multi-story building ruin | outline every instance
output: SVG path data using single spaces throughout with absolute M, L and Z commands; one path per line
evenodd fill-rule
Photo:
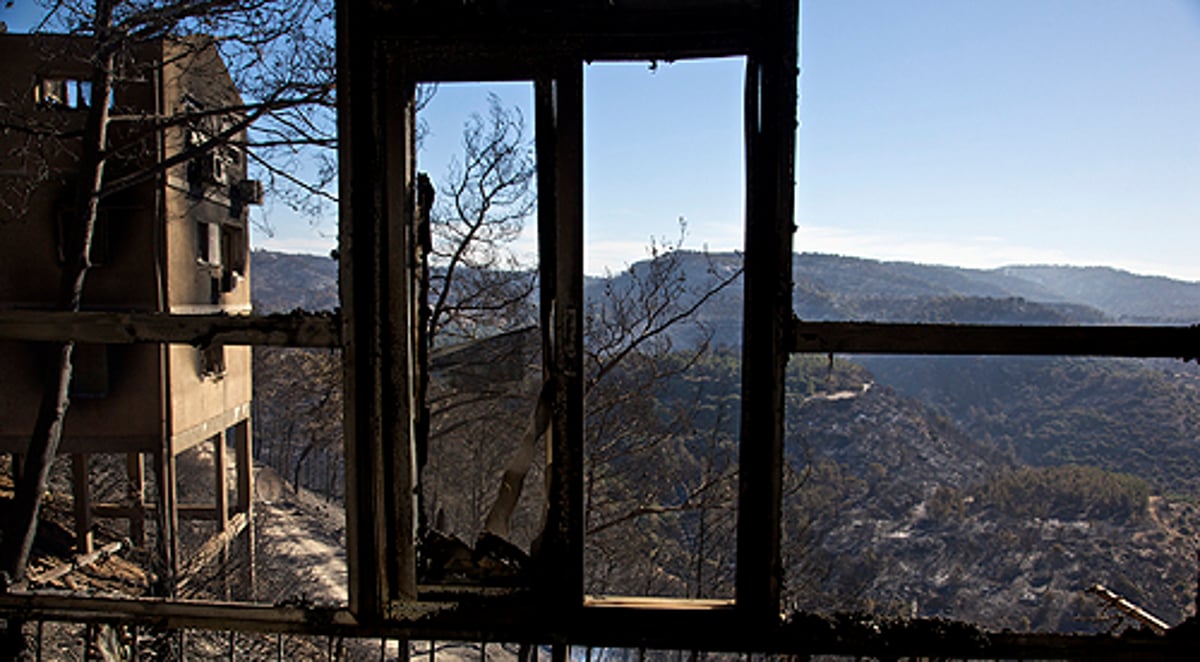
M 242 115 L 221 110 L 240 106 L 240 97 L 213 44 L 202 39 L 157 40 L 141 45 L 121 59 L 109 104 L 109 147 L 102 198 L 96 222 L 82 307 L 86 311 L 173 314 L 244 314 L 250 312 L 247 206 L 261 201 L 260 183 L 247 179 Z M 249 512 L 251 364 L 249 348 L 207 344 L 122 345 L 79 342 L 75 351 L 70 410 L 59 451 L 73 457 L 78 550 L 90 552 L 92 517 L 129 518 L 134 538 L 144 539 L 147 506 L 145 458 L 152 458 L 164 489 L 157 491 L 169 540 L 180 516 L 215 520 L 225 530 L 236 514 Z M 90 38 L 56 35 L 0 34 L 0 109 L 6 128 L 0 135 L 0 309 L 27 311 L 52 310 L 60 305 L 66 223 L 76 223 L 81 131 L 88 117 L 91 88 Z M 27 449 L 51 362 L 47 345 L 3 340 L 0 353 L 0 449 L 18 456 Z M 175 497 L 177 455 L 200 444 L 211 444 L 216 460 L 215 503 L 180 504 Z M 89 494 L 88 457 L 97 454 L 126 455 L 130 488 L 124 502 L 95 503 Z M 237 473 L 236 503 L 231 504 L 225 476 L 229 435 L 235 440 Z

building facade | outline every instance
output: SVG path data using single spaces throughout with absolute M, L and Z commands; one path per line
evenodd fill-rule
M 200 37 L 144 43 L 119 56 L 110 106 L 103 196 L 96 222 L 83 301 L 83 310 L 183 314 L 250 313 L 248 205 L 261 202 L 261 186 L 247 178 L 244 117 L 240 97 L 213 43 Z M 143 538 L 147 502 L 145 461 L 153 461 L 162 486 L 152 498 L 168 516 L 161 522 L 173 565 L 177 565 L 174 535 L 180 515 L 215 520 L 223 531 L 238 512 L 250 515 L 251 357 L 249 347 L 168 345 L 80 345 L 76 347 L 70 406 L 60 451 L 74 457 L 77 530 L 81 552 L 90 546 L 92 517 L 129 517 L 134 538 Z M 0 34 L 0 179 L 0 308 L 38 310 L 58 307 L 64 260 L 64 227 L 78 221 L 76 196 L 81 145 L 78 137 L 90 112 L 91 40 L 67 36 Z M 52 347 L 0 341 L 0 449 L 18 457 L 27 448 L 51 362 Z M 216 465 L 213 503 L 179 504 L 176 498 L 176 459 L 184 450 L 211 443 Z M 87 457 L 96 454 L 126 455 L 130 488 L 125 501 L 101 503 L 90 498 Z M 233 502 L 226 472 L 231 449 L 236 455 L 237 475 Z

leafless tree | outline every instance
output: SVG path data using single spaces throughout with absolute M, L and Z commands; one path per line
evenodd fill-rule
M 113 88 L 114 66 L 118 42 L 113 32 L 113 8 L 110 0 L 100 0 L 97 4 L 92 28 L 96 43 L 94 52 L 95 64 L 91 84 L 91 108 L 83 132 L 80 170 L 79 217 L 68 225 L 64 242 L 68 259 L 64 266 L 60 285 L 61 309 L 79 311 L 90 262 L 90 252 L 104 175 L 109 116 L 107 99 Z M 25 464 L 15 487 L 15 498 L 6 522 L 3 544 L 0 548 L 0 567 L 14 580 L 23 579 L 36 530 L 37 519 L 52 463 L 56 455 L 69 402 L 68 392 L 72 374 L 73 341 L 58 347 L 58 379 L 46 388 L 37 417 Z
M 254 407 L 256 424 L 261 441 L 257 446 L 259 452 L 269 464 L 292 478 L 294 490 L 301 488 L 303 472 L 315 461 L 318 465 L 313 473 L 323 479 L 308 485 L 321 491 L 326 498 L 337 500 L 342 498 L 337 479 L 337 466 L 328 466 L 330 459 L 339 457 L 341 452 L 342 389 L 340 356 L 336 351 L 293 348 L 260 347 L 254 352 L 254 369 L 256 376 Z
M 608 277 L 588 305 L 585 326 L 586 389 L 585 477 L 588 589 L 600 592 L 626 591 L 697 598 L 727 588 L 731 577 L 736 477 L 734 426 L 736 411 L 728 408 L 722 393 L 708 390 L 713 383 L 704 377 L 692 383 L 687 377 L 713 369 L 712 361 L 729 361 L 713 355 L 712 334 L 698 313 L 741 277 L 740 264 L 728 271 L 717 270 L 701 255 L 682 252 L 684 228 L 675 244 L 653 244 L 650 259 L 634 265 L 623 275 Z
M 503 443 L 489 443 L 496 438 L 516 439 L 539 391 L 536 343 L 533 334 L 515 331 L 534 323 L 535 270 L 519 261 L 512 248 L 536 206 L 534 161 L 523 115 L 516 107 L 505 107 L 495 95 L 488 96 L 486 114 L 473 114 L 462 128 L 461 154 L 452 161 L 438 190 L 430 220 L 431 246 L 427 328 L 429 345 L 435 349 L 456 346 L 467 348 L 432 362 L 435 374 L 425 398 L 429 409 L 429 454 L 422 480 L 428 520 L 441 519 L 444 526 L 468 537 L 475 534 L 495 490 L 494 468 L 502 466 L 512 450 Z M 518 536 L 528 542 L 536 532 L 536 522 L 526 511 L 519 514 Z
M 487 115 L 473 114 L 462 131 L 462 157 L 452 160 L 431 217 L 432 244 L 429 331 L 432 345 L 452 338 L 471 339 L 528 323 L 530 298 L 534 285 L 534 271 L 519 263 L 511 248 L 537 203 L 534 191 L 535 166 L 522 112 L 516 108 L 505 108 L 496 95 L 489 95 Z

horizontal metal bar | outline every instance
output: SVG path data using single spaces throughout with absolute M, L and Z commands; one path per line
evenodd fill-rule
M 1068 356 L 1159 357 L 1195 360 L 1200 354 L 1200 326 L 1035 326 L 879 323 L 863 322 L 798 322 L 794 323 L 791 350 L 795 353 L 905 354 L 940 355 L 1059 355 Z
M 253 315 L 175 315 L 163 313 L 94 311 L 82 312 L 6 310 L 0 312 L 0 340 L 60 342 L 71 340 L 80 342 L 114 344 L 141 343 L 173 343 L 205 346 L 215 343 L 230 345 L 265 345 L 299 347 L 340 347 L 339 318 L 333 313 L 298 312 L 265 316 Z
M 610 606 L 549 611 L 530 601 L 484 601 L 468 603 L 393 603 L 389 622 L 361 623 L 348 610 L 339 608 L 140 598 L 121 599 L 24 592 L 0 595 L 0 615 L 35 620 L 144 624 L 158 627 L 408 639 L 444 639 L 501 642 L 555 642 L 594 646 L 772 653 L 865 655 L 884 657 L 939 656 L 978 658 L 1027 658 L 1126 659 L 1148 655 L 1153 659 L 1168 659 L 1174 654 L 1194 652 L 1200 642 L 1194 635 L 1171 631 L 1167 637 L 1119 638 L 1103 635 L 984 632 L 969 625 L 919 619 L 886 624 L 881 628 L 811 616 L 787 622 L 747 622 L 730 609 L 635 608 Z

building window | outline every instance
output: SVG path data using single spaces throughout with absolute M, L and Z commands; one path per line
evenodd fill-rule
M 86 80 L 67 78 L 45 78 L 40 80 L 35 89 L 35 101 L 44 106 L 51 107 L 77 109 L 85 109 L 89 107 L 91 95 L 91 82 Z
M 201 222 L 197 222 L 197 261 L 203 265 L 219 266 L 222 262 L 222 236 L 220 224 L 215 223 Z
M 189 162 L 187 172 L 189 181 L 195 195 L 201 195 L 204 185 L 213 185 L 224 186 L 229 183 L 229 165 L 222 156 L 214 151 L 201 154 Z
M 35 102 L 44 107 L 84 110 L 90 108 L 92 91 L 92 84 L 90 80 L 64 77 L 62 78 L 44 78 L 40 79 L 34 89 Z M 114 107 L 114 93 L 110 90 L 108 97 L 108 107 Z
M 234 290 L 244 278 L 247 270 L 248 246 L 245 228 L 236 226 L 201 221 L 197 223 L 197 263 L 202 267 L 206 267 L 208 272 L 212 277 L 211 303 L 218 303 L 220 295 Z
M 206 185 L 228 186 L 240 170 L 243 162 L 240 147 L 226 143 L 210 144 L 217 137 L 225 135 L 234 126 L 231 118 L 204 114 L 206 106 L 190 95 L 185 95 L 182 105 L 182 112 L 190 118 L 184 129 L 185 149 L 198 151 L 196 155 L 188 164 L 188 177 L 194 194 L 199 195 Z
M 215 343 L 199 349 L 199 368 L 201 377 L 208 378 L 218 379 L 224 376 L 226 369 L 225 353 L 223 344 Z
M 220 281 L 220 293 L 227 293 L 237 289 L 244 279 L 246 271 L 247 248 L 246 235 L 244 228 L 226 225 L 222 230 L 222 254 L 224 261 Z

